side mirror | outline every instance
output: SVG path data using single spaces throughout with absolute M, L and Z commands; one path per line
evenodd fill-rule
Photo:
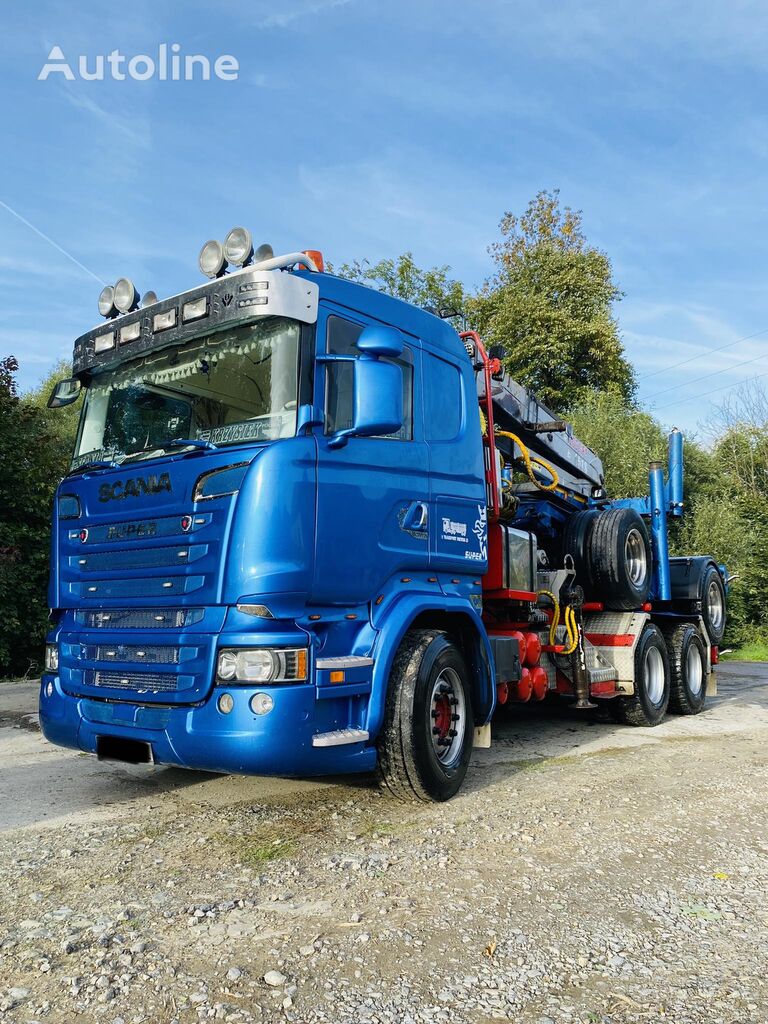
M 366 358 L 359 358 L 354 365 L 354 410 L 353 423 L 350 433 L 356 436 L 382 436 L 399 431 L 403 423 L 403 397 L 402 368 L 397 364 Z
M 365 327 L 357 341 L 356 346 L 360 354 L 375 357 L 399 358 L 402 354 L 404 346 L 403 335 L 395 328 L 383 325 L 374 324 Z
M 68 378 L 60 381 L 56 384 L 48 400 L 47 405 L 50 408 L 58 408 L 70 405 L 76 401 L 79 397 L 82 389 L 82 385 L 80 380 L 76 378 Z
M 342 447 L 350 436 L 383 436 L 399 431 L 403 423 L 403 383 L 401 367 L 392 361 L 402 355 L 404 344 L 403 337 L 397 329 L 383 325 L 370 325 L 363 330 L 356 344 L 360 356 L 352 361 L 354 377 L 353 420 L 351 428 L 339 432 L 330 439 L 329 446 L 335 448 Z

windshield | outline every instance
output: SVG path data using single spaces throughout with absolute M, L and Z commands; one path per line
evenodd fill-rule
M 132 360 L 124 366 L 95 377 L 88 388 L 72 467 L 99 460 L 121 461 L 130 456 L 152 457 L 179 440 L 194 439 L 212 442 L 215 446 L 251 441 L 264 442 L 295 435 L 298 380 L 299 325 L 291 320 L 276 319 L 236 328 Z

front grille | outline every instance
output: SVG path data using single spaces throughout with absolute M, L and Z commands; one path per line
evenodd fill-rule
M 168 692 L 173 692 L 177 690 L 177 677 L 160 673 L 146 672 L 122 672 L 98 670 L 92 673 L 90 682 L 92 686 L 128 690 L 138 692 L 150 690 Z
M 147 609 L 143 610 L 125 609 L 110 609 L 108 610 L 80 610 L 75 613 L 77 623 L 92 629 L 160 629 L 183 628 L 200 622 L 204 615 L 203 609 Z
M 118 644 L 108 645 L 84 645 L 81 649 L 82 660 L 103 662 L 114 661 L 125 663 L 162 664 L 178 664 L 180 659 L 179 648 L 166 645 L 162 646 L 128 645 Z

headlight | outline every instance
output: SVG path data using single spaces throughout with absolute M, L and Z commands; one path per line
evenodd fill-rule
M 99 296 L 98 303 L 99 312 L 104 317 L 110 317 L 115 313 L 114 292 L 114 287 L 110 285 L 106 285 L 102 290 Z
M 199 267 L 203 274 L 212 279 L 221 276 L 224 272 L 227 263 L 223 248 L 220 242 L 216 240 L 209 240 L 202 248 L 199 255 Z
M 113 331 L 95 337 L 94 342 L 94 351 L 97 354 L 107 351 L 115 347 L 115 332 Z
M 299 682 L 307 679 L 308 654 L 307 649 L 232 648 L 220 651 L 217 666 L 217 676 L 220 681 L 232 683 L 280 683 Z
M 225 256 L 228 262 L 237 266 L 244 266 L 253 254 L 253 246 L 251 233 L 245 227 L 235 227 L 226 236 L 223 247 Z
M 59 652 L 57 644 L 46 644 L 45 653 L 45 668 L 46 672 L 58 672 L 59 664 Z
M 118 310 L 123 313 L 128 313 L 138 305 L 138 295 L 135 287 L 132 281 L 127 278 L 120 278 L 114 286 L 114 303 Z

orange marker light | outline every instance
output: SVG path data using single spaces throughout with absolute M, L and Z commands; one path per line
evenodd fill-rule
M 299 680 L 305 680 L 307 677 L 307 650 L 301 649 L 296 652 L 296 678 Z
M 332 671 L 330 674 L 330 683 L 343 683 L 345 679 L 345 675 L 344 671 Z
M 318 250 L 303 250 L 303 253 L 309 257 L 314 263 L 318 272 L 324 272 L 324 261 L 322 252 Z

